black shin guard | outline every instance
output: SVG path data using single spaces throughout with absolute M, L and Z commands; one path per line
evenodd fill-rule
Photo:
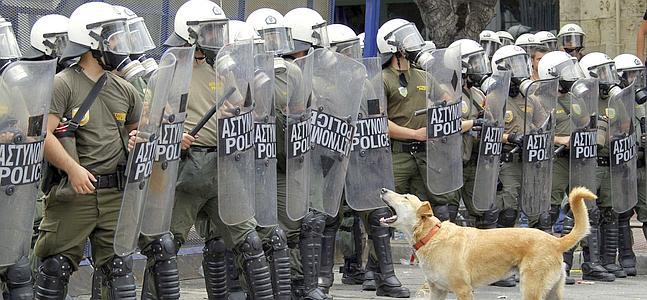
M 68 282 L 72 272 L 71 262 L 65 257 L 61 255 L 56 255 L 45 258 L 38 269 L 38 274 L 35 282 L 34 295 L 35 299 L 40 300 L 61 300 L 65 299 L 65 295 Z
M 630 226 L 630 220 L 633 214 L 633 209 L 627 212 L 619 215 L 618 223 L 619 235 L 618 261 L 625 271 L 628 276 L 636 276 L 637 272 L 636 267 L 636 256 L 633 250 L 633 245 L 634 243 L 632 230 Z
M 104 284 L 109 294 L 109 299 L 118 300 L 118 299 L 131 300 L 136 300 L 136 288 L 135 281 L 132 270 L 133 268 L 133 263 L 132 256 L 130 255 L 124 257 L 116 256 L 112 258 L 112 260 L 102 266 L 101 270 L 104 275 Z
M 211 239 L 205 243 L 203 250 L 203 269 L 205 282 L 208 298 L 210 300 L 214 300 L 227 299 L 228 295 L 229 295 L 227 287 L 227 273 L 225 253 L 226 247 L 222 239 Z
M 499 217 L 499 213 L 498 209 L 494 208 L 493 209 L 483 212 L 482 215 L 478 216 L 475 217 L 475 227 L 481 229 L 492 229 L 497 227 L 497 222 Z
M 622 267 L 616 264 L 616 256 L 619 245 L 618 215 L 610 208 L 603 208 L 603 215 L 601 225 L 601 262 L 605 269 L 619 278 L 623 278 L 627 276 Z
M 585 243 L 583 247 L 583 253 L 584 261 L 582 264 L 583 279 L 588 280 L 611 281 L 615 281 L 615 276 L 607 271 L 600 263 L 600 250 L 599 235 L 600 211 L 597 207 L 589 208 L 589 220 L 591 227 L 589 235 L 584 239 Z
M 5 281 L 8 294 L 8 300 L 30 300 L 34 298 L 32 277 L 29 259 L 23 256 L 14 264 L 7 268 Z
M 252 231 L 247 234 L 245 239 L 238 248 L 238 252 L 242 255 L 243 261 L 243 272 L 248 286 L 250 299 L 273 299 L 273 294 L 272 281 L 269 268 L 265 254 L 262 248 L 262 242 L 256 231 Z
M 407 288 L 403 287 L 401 283 L 396 277 L 392 258 L 390 241 L 391 235 L 390 228 L 381 226 L 380 219 L 392 216 L 390 210 L 386 208 L 380 208 L 370 213 L 369 218 L 370 230 L 374 248 L 377 256 L 377 264 L 379 268 L 379 273 L 375 274 L 377 286 L 377 296 L 404 297 L 409 297 L 410 292 Z
M 334 262 L 335 240 L 336 234 L 340 224 L 340 219 L 338 214 L 336 217 L 326 217 L 326 222 L 323 233 L 321 243 L 321 258 L 318 285 L 326 294 L 333 284 L 334 277 L 333 270 Z
M 272 231 L 270 238 L 270 242 L 269 249 L 266 250 L 266 254 L 271 271 L 273 291 L 275 299 L 280 300 L 291 299 L 291 270 L 289 252 L 287 241 L 287 237 L 284 231 L 280 227 L 276 226 Z
M 515 209 L 507 208 L 502 210 L 499 214 L 498 221 L 498 227 L 508 228 L 509 227 L 514 227 L 515 224 L 518 218 L 518 211 Z
M 157 238 L 142 251 L 142 254 L 146 255 L 148 260 L 154 263 L 150 264 L 146 274 L 152 274 L 156 289 L 157 299 L 180 299 L 179 271 L 177 265 L 176 248 L 176 244 L 171 234 L 167 233 Z
M 303 271 L 303 294 L 302 298 L 309 299 L 326 299 L 325 294 L 318 288 L 318 279 L 320 270 L 321 246 L 322 235 L 325 227 L 325 216 L 317 212 L 308 212 L 302 221 L 302 226 L 299 241 L 299 246 Z

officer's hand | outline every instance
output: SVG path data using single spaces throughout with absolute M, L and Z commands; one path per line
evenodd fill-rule
M 195 141 L 196 137 L 194 137 L 186 133 L 183 133 L 183 137 L 181 145 L 182 150 L 187 150 L 192 144 Z
M 67 172 L 68 178 L 75 192 L 79 194 L 85 194 L 94 193 L 95 188 L 93 183 L 97 181 L 94 176 L 87 170 L 83 167 L 77 164 L 73 167 Z
M 413 138 L 418 141 L 423 141 L 423 142 L 427 140 L 427 131 L 426 127 L 422 127 L 424 128 L 421 128 L 414 130 L 414 134 Z
M 517 145 L 522 146 L 523 144 L 523 134 L 517 133 L 510 133 L 512 134 L 508 134 L 507 139 L 508 143 L 516 144 Z
M 559 145 L 563 145 L 567 147 L 565 148 L 569 148 L 570 146 L 570 136 L 555 136 L 554 140 L 555 144 Z
M 133 150 L 136 143 L 136 140 L 138 131 L 136 130 L 132 130 L 129 134 L 128 147 L 128 151 L 132 151 Z
M 474 131 L 481 131 L 482 127 L 486 124 L 486 120 L 481 118 L 477 118 L 472 121 L 472 126 L 471 130 Z

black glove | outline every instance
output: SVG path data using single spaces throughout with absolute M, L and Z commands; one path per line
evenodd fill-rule
M 519 133 L 512 133 L 508 135 L 507 139 L 508 143 L 512 143 L 517 145 L 521 147 L 522 145 L 523 147 L 523 141 L 524 135 Z
M 478 118 L 473 120 L 473 124 L 471 130 L 474 131 L 481 131 L 483 126 L 484 125 L 486 124 L 486 120 L 481 118 Z

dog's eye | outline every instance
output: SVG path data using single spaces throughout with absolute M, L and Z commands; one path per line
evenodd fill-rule
M 403 197 L 408 200 L 408 197 L 407 196 Z

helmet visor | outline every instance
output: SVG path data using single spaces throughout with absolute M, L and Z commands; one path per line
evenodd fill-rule
M 530 70 L 530 62 L 528 54 L 518 54 L 516 55 L 504 58 L 496 62 L 497 67 L 501 68 L 504 70 L 508 70 L 512 72 L 512 77 L 517 78 L 529 78 L 531 73 Z
M 488 40 L 484 40 L 480 42 L 480 43 L 482 47 L 485 51 L 487 57 L 490 58 L 491 58 L 496 51 L 501 47 L 501 44 L 497 43 L 493 41 Z
M 294 42 L 292 38 L 291 29 L 286 27 L 276 27 L 274 28 L 268 28 L 260 30 L 259 33 L 264 41 L 265 45 L 265 51 L 273 54 L 278 55 L 289 53 L 294 50 Z
M 560 44 L 561 47 L 565 49 L 572 49 L 584 47 L 584 37 L 582 34 L 576 33 L 568 33 L 562 35 L 558 37 Z
M 213 50 L 216 50 L 223 47 L 229 41 L 228 20 L 219 20 L 215 21 L 211 21 L 203 22 L 196 24 L 188 24 L 191 25 L 197 25 L 197 43 L 200 47 Z
M 634 88 L 637 90 L 645 87 L 646 85 L 646 81 L 645 68 L 643 67 L 644 68 L 624 71 L 623 74 L 624 80 L 625 78 L 628 83 L 634 83 Z
M 362 54 L 361 46 L 358 38 L 350 41 L 343 42 L 331 45 L 331 50 L 347 56 L 357 60 L 361 58 Z
M 499 37 L 502 44 L 502 46 L 513 45 L 514 45 L 514 41 L 513 40 L 506 37 Z
M 610 62 L 605 64 L 589 68 L 589 71 L 592 77 L 598 78 L 601 84 L 618 84 L 619 80 L 617 72 L 614 63 Z
M 69 41 L 68 34 L 66 33 L 55 33 L 53 34 L 48 34 L 44 35 L 45 40 L 44 42 L 47 47 L 51 50 L 51 57 L 60 57 L 62 54 Z
M 467 63 L 467 74 L 491 74 L 492 72 L 490 64 L 488 59 L 486 56 L 484 51 L 480 51 L 467 55 L 464 59 Z
M 2 22 L 0 25 L 0 59 L 12 59 L 21 57 L 21 53 L 18 46 L 14 33 L 12 29 L 11 23 L 7 22 Z
M 547 40 L 543 42 L 544 46 L 548 48 L 551 51 L 556 51 L 557 49 L 557 40 Z
M 425 42 L 420 33 L 416 27 L 413 23 L 409 23 L 400 27 L 385 37 L 385 39 L 394 41 L 396 46 L 406 51 L 416 51 L 420 50 L 425 46 Z
M 550 75 L 558 77 L 562 80 L 569 81 L 573 82 L 579 79 L 584 78 L 584 74 L 580 67 L 575 58 L 568 60 L 563 62 L 557 65 L 553 68 L 549 70 Z
M 132 53 L 137 53 L 135 54 L 143 53 L 149 50 L 156 48 L 151 36 L 144 22 L 143 18 L 136 18 L 135 21 L 129 24 L 129 29 L 131 37 Z
M 131 50 L 130 39 L 130 35 L 127 28 L 125 21 L 116 21 L 108 23 L 101 24 L 101 33 L 100 35 L 103 41 L 103 50 L 114 53 L 114 54 L 129 55 Z
M 325 47 L 329 47 L 330 46 L 327 29 L 327 22 L 323 21 L 325 22 L 312 26 L 313 33 L 312 34 L 313 42 L 313 46 Z

